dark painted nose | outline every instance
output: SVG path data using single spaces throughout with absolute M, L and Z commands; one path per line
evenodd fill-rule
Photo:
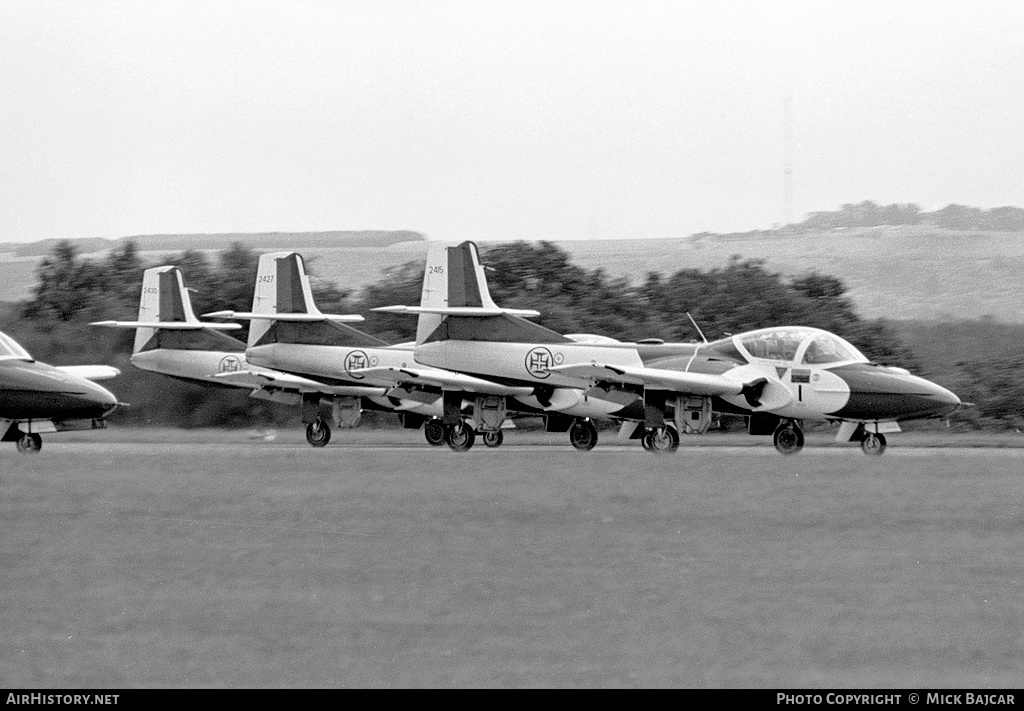
M 936 409 L 934 414 L 941 416 L 946 415 L 951 413 L 961 406 L 962 402 L 958 396 L 949 390 L 943 387 L 929 381 L 920 379 L 929 386 L 929 392 L 928 396 L 933 402 Z
M 960 399 L 951 391 L 923 378 L 912 375 L 903 370 L 868 364 L 856 364 L 837 368 L 832 371 L 845 380 L 851 390 L 847 404 L 835 414 L 852 419 L 877 420 L 914 419 L 947 415 L 961 405 Z
M 84 396 L 92 405 L 96 407 L 99 413 L 97 417 L 105 417 L 116 409 L 118 401 L 115 395 L 106 389 L 89 380 L 87 389 Z

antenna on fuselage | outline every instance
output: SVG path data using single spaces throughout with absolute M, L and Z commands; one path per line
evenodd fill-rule
M 709 343 L 707 339 L 688 311 L 686 313 L 687 316 L 705 344 Z

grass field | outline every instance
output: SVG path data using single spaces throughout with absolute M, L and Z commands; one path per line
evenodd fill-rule
M 282 432 L 274 442 L 246 441 L 240 433 L 165 438 L 153 432 L 127 444 L 102 431 L 93 443 L 50 437 L 38 457 L 17 456 L 10 445 L 0 450 L 0 684 L 10 687 L 849 687 L 1018 687 L 1024 670 L 1024 593 L 1021 452 L 1015 449 L 941 450 L 894 446 L 877 460 L 850 449 L 815 448 L 785 459 L 767 447 L 688 447 L 666 458 L 615 447 L 580 455 L 566 446 L 509 446 L 460 454 L 419 444 L 417 432 L 401 433 L 403 446 L 384 450 L 386 432 L 367 432 L 319 451 L 304 446 L 301 433 Z

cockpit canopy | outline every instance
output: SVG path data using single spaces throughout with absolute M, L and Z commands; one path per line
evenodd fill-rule
M 31 361 L 32 357 L 24 348 L 13 339 L 0 331 L 0 360 L 5 360 L 14 359 Z
M 810 365 L 824 365 L 841 363 L 868 362 L 867 358 L 850 343 L 831 333 L 820 329 L 804 327 L 775 327 L 733 336 L 733 342 L 742 353 L 754 359 L 763 359 Z

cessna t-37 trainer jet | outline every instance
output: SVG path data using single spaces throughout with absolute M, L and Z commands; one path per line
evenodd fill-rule
M 103 429 L 106 425 L 104 418 L 116 408 L 118 401 L 113 394 L 92 381 L 111 379 L 120 373 L 116 368 L 96 365 L 76 366 L 54 366 L 35 361 L 27 351 L 6 334 L 0 333 L 0 430 L 4 433 L 1 441 L 14 441 L 20 453 L 37 453 L 42 445 L 41 433 L 88 429 Z
M 303 420 L 308 423 L 307 438 L 330 433 L 326 409 L 331 410 L 335 426 L 355 427 L 364 408 L 397 412 L 404 427 L 414 429 L 424 426 L 426 441 L 436 446 L 449 440 L 440 417 L 443 413 L 443 391 L 451 387 L 480 399 L 529 393 L 530 387 L 515 387 L 416 364 L 413 358 L 412 344 L 389 345 L 346 324 L 363 320 L 361 316 L 323 314 L 316 306 L 302 257 L 295 252 L 278 252 L 261 255 L 252 312 L 215 311 L 206 317 L 251 321 L 246 357 L 249 363 L 340 388 L 352 388 L 351 395 L 339 394 L 328 398 L 311 395 L 303 397 Z M 484 442 L 491 447 L 501 445 L 504 413 L 482 413 L 477 415 L 493 425 L 491 438 Z M 460 398 L 458 408 L 465 407 Z
M 501 308 L 492 301 L 473 243 L 464 243 L 468 248 L 448 248 L 442 243 L 430 244 L 419 306 L 382 306 L 375 311 L 418 315 L 415 359 L 422 367 L 444 362 L 451 366 L 441 368 L 506 386 L 510 392 L 483 399 L 462 391 L 456 382 L 445 387 L 443 421 L 449 446 L 459 452 L 471 448 L 477 428 L 483 431 L 484 443 L 507 413 L 543 416 L 548 432 L 568 432 L 571 444 L 580 451 L 588 451 L 598 444 L 598 432 L 592 420 L 614 418 L 624 407 L 616 401 L 588 396 L 579 379 L 553 375 L 549 368 L 556 362 L 547 344 L 560 343 L 575 345 L 575 354 L 580 358 L 621 357 L 624 363 L 633 361 L 624 353 L 611 353 L 593 344 L 616 343 L 611 339 L 589 334 L 561 335 L 525 320 L 523 316 L 539 316 L 538 311 Z
M 221 332 L 242 329 L 238 324 L 200 321 L 194 314 L 182 272 L 174 265 L 149 268 L 144 273 L 137 321 L 103 321 L 90 324 L 95 326 L 136 329 L 131 363 L 140 369 L 186 381 L 251 390 L 250 397 L 296 406 L 306 400 L 384 393 L 382 388 L 336 386 L 246 363 L 245 344 Z M 312 435 L 307 429 L 307 440 L 314 446 L 323 446 L 330 437 L 330 429 L 317 428 Z
M 837 442 L 859 441 L 865 454 L 881 454 L 886 446 L 885 434 L 900 431 L 898 420 L 945 416 L 961 404 L 956 395 L 938 385 L 900 369 L 873 364 L 842 337 L 818 329 L 790 326 L 757 330 L 708 343 L 617 342 L 608 339 L 586 342 L 563 336 L 498 308 L 491 299 L 475 243 L 465 242 L 457 246 L 430 245 L 426 270 L 436 298 L 453 304 L 422 308 L 387 307 L 383 310 L 419 313 L 420 318 L 415 355 L 417 362 L 518 386 L 532 386 L 536 389 L 577 388 L 588 399 L 618 404 L 608 415 L 642 425 L 635 428 L 647 450 L 675 451 L 680 433 L 705 433 L 715 412 L 747 415 L 751 435 L 772 435 L 776 449 L 789 455 L 803 448 L 802 421 L 838 422 Z

